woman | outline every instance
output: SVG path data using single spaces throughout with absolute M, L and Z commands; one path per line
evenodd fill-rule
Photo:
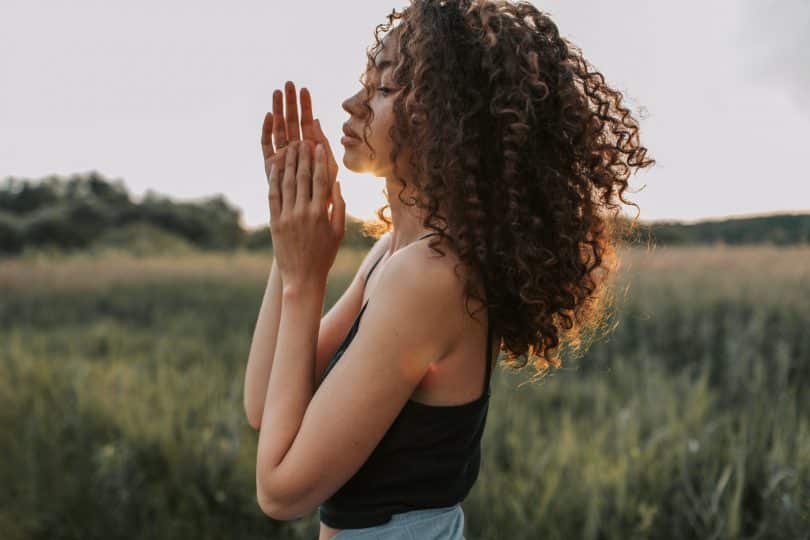
M 327 276 L 344 233 L 345 208 L 336 179 L 337 166 L 318 122 L 313 119 L 310 94 L 302 88 L 300 130 L 294 85 L 286 84 L 286 118 L 280 92 L 274 93 L 274 113 L 266 115 L 262 140 L 269 183 L 274 262 L 251 345 L 245 381 L 245 409 L 251 425 L 260 432 L 257 456 L 257 496 L 263 512 L 276 519 L 293 519 L 318 509 L 321 521 L 320 540 L 463 538 L 464 516 L 460 505 L 477 480 L 490 393 L 490 373 L 500 350 L 511 368 L 522 368 L 531 360 L 539 375 L 559 363 L 560 344 L 582 347 L 583 330 L 598 328 L 606 310 L 606 279 L 615 267 L 618 201 L 638 207 L 623 198 L 631 169 L 652 165 L 638 139 L 638 125 L 621 102 L 621 93 L 611 89 L 546 15 L 528 4 L 486 0 L 413 0 L 402 12 L 394 10 L 377 30 L 360 91 L 342 104 L 351 117 L 344 126 L 344 166 L 385 179 L 389 203 L 376 212 L 386 227 L 341 298 L 320 321 Z

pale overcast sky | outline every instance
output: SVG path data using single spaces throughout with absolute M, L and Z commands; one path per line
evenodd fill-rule
M 32 178 L 97 171 L 109 179 L 122 179 L 136 200 L 150 189 L 183 201 L 220 193 L 243 211 L 243 225 L 253 227 L 267 223 L 269 215 L 259 139 L 263 114 L 272 108 L 271 94 L 288 79 L 308 87 L 341 169 L 339 174 L 350 214 L 368 219 L 383 202 L 384 180 L 349 172 L 342 165 L 341 124 L 348 118 L 340 103 L 357 89 L 374 28 L 393 7 L 401 8 L 408 3 L 373 0 L 283 2 L 251 0 L 224 2 L 192 0 L 121 2 L 106 0 L 2 0 L 0 8 L 0 176 Z M 641 206 L 641 218 L 690 220 L 745 214 L 810 210 L 810 186 L 806 162 L 810 129 L 810 45 L 810 1 L 731 0 L 660 2 L 641 0 L 552 0 L 532 3 L 551 14 L 563 34 L 577 43 L 610 83 L 624 92 L 633 111 L 643 110 L 641 137 L 659 164 L 632 177 L 630 198 Z

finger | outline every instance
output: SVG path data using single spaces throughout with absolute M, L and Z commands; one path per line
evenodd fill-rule
M 275 166 L 278 172 L 279 181 L 282 179 L 285 160 L 286 159 L 285 154 L 286 148 L 282 148 L 269 159 L 265 161 L 267 170 L 268 180 L 269 182 L 269 176 L 272 165 L 276 165 Z
M 269 185 L 268 190 L 268 196 L 271 216 L 270 217 L 270 221 L 271 225 L 280 215 L 282 204 L 282 194 L 279 179 L 279 168 L 277 160 L 273 160 L 268 178 Z
M 295 87 L 291 81 L 287 81 L 285 85 L 286 105 L 285 109 L 286 117 L 286 131 L 289 141 L 297 140 L 301 139 L 299 128 L 299 118 Z
M 312 141 L 316 141 L 317 133 L 313 120 L 311 96 L 307 87 L 303 87 L 300 92 L 301 106 L 301 127 L 303 139 L 307 139 Z
M 298 141 L 293 141 L 285 148 L 286 154 L 283 177 L 281 181 L 282 187 L 282 201 L 283 199 L 282 213 L 286 213 L 292 211 L 295 205 L 296 191 L 296 168 L 298 145 Z
M 337 170 L 337 164 L 330 146 L 330 145 L 326 143 L 325 148 L 327 155 L 327 162 L 329 163 L 330 171 L 334 171 L 334 174 L 331 174 L 331 176 L 336 176 Z M 323 138 L 324 142 L 329 143 L 321 127 L 319 119 L 316 121 L 316 125 L 322 138 Z
M 310 141 L 301 141 L 299 145 L 298 160 L 296 175 L 297 180 L 296 205 L 302 208 L 310 204 L 311 200 L 313 177 L 312 177 Z
M 270 172 L 273 164 L 274 164 L 279 172 L 279 181 L 281 180 L 283 172 L 283 168 L 285 160 L 285 148 L 281 148 L 276 152 L 269 158 L 264 160 L 265 166 L 265 172 L 269 181 Z
M 341 238 L 345 235 L 346 207 L 345 202 L 342 196 L 341 188 L 339 182 L 336 182 L 334 191 L 335 195 L 335 199 L 333 202 L 333 207 L 331 217 L 331 224 L 336 237 Z
M 317 143 L 322 143 L 326 142 L 325 137 L 321 129 L 320 125 L 319 120 L 313 120 L 313 129 L 314 133 L 313 140 Z
M 326 196 L 330 198 L 333 184 L 336 179 L 337 171 L 337 165 L 325 135 L 321 127 L 320 121 L 318 118 L 315 122 L 317 128 L 320 135 L 319 139 L 324 146 L 327 158 L 327 166 L 329 182 Z
M 266 160 L 272 157 L 275 154 L 272 142 L 273 114 L 271 112 L 267 112 L 264 118 L 261 135 L 261 145 L 264 159 Z
M 273 132 L 274 148 L 282 147 L 287 144 L 288 140 L 286 126 L 284 122 L 283 105 L 283 95 L 281 91 L 276 89 L 273 94 Z
M 327 202 L 329 189 L 328 182 L 327 166 L 324 148 L 322 144 L 317 144 L 315 151 L 315 156 L 312 179 L 312 204 L 321 207 L 325 207 Z

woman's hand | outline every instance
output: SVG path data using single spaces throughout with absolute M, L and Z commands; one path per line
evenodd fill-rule
M 336 180 L 338 168 L 328 140 L 322 130 L 318 120 L 313 119 L 311 97 L 307 88 L 301 88 L 301 106 L 300 129 L 295 87 L 291 81 L 287 81 L 285 85 L 285 95 L 279 90 L 275 90 L 273 94 L 273 112 L 266 113 L 262 130 L 261 143 L 264 160 L 266 176 L 269 178 L 272 158 L 277 157 L 283 160 L 278 154 L 283 154 L 285 145 L 294 141 L 303 140 L 311 141 L 316 144 L 323 144 L 327 155 L 327 166 L 328 178 L 327 194 L 331 200 L 332 188 Z M 286 117 L 283 108 L 283 100 L 286 95 Z
M 342 197 L 339 181 L 334 184 L 331 215 L 327 212 L 329 176 L 326 152 L 322 145 L 315 146 L 311 141 L 296 141 L 291 142 L 285 149 L 284 161 L 271 159 L 269 178 L 270 228 L 274 253 L 282 279 L 284 290 L 302 290 L 312 286 L 325 287 L 328 275 L 345 233 L 345 202 Z

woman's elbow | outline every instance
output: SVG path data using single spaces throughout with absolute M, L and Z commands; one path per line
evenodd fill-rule
M 259 505 L 263 513 L 269 517 L 277 521 L 289 521 L 298 519 L 304 516 L 300 512 L 286 505 L 277 503 L 262 496 L 258 496 Z
M 261 424 L 261 415 L 254 414 L 251 408 L 246 399 L 243 406 L 246 418 L 248 423 L 255 431 L 259 431 Z

